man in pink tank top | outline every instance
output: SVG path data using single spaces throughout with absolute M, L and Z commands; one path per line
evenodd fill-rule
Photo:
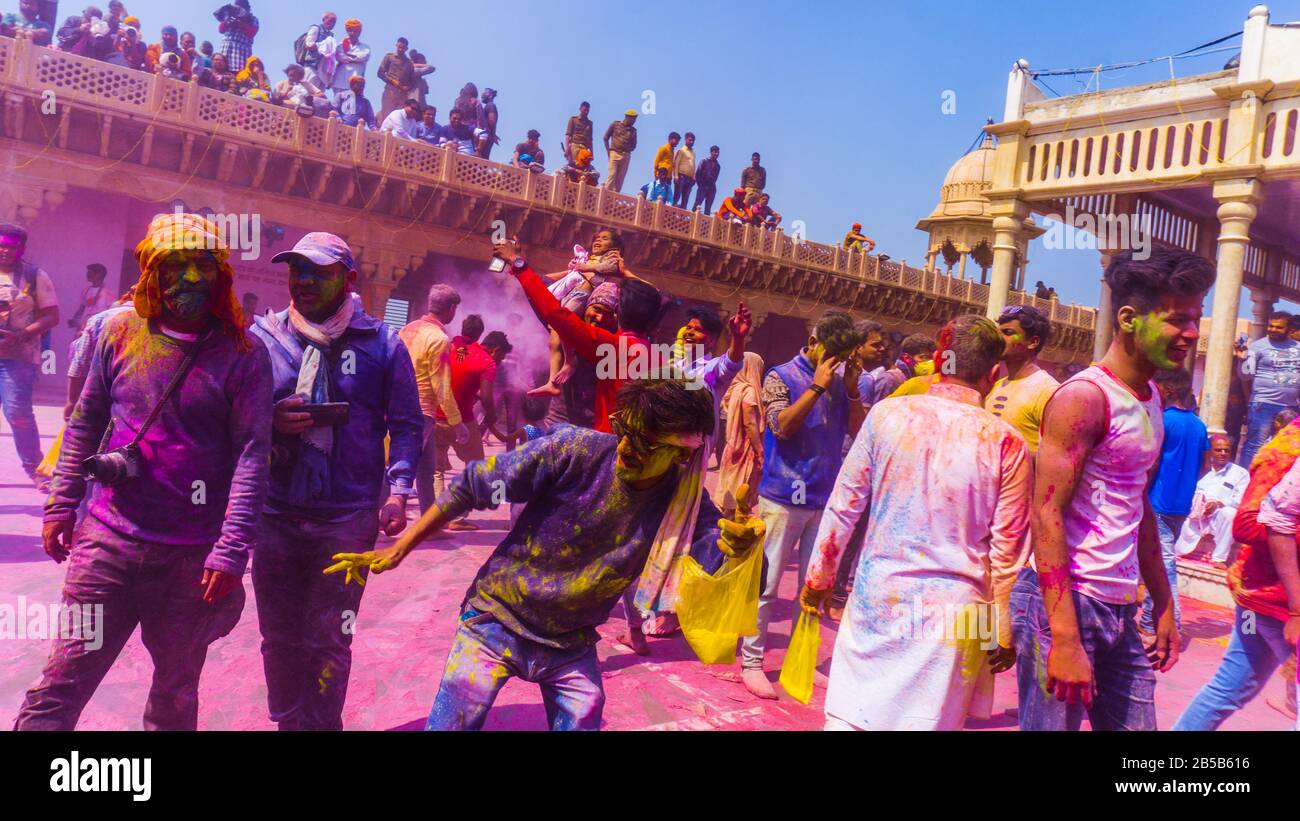
M 1086 709 L 1093 730 L 1155 730 L 1154 668 L 1166 673 L 1178 660 L 1179 644 L 1171 592 L 1147 490 L 1160 454 L 1163 435 L 1161 398 L 1151 381 L 1157 371 L 1181 368 L 1196 346 L 1204 296 L 1215 277 L 1211 262 L 1191 253 L 1153 250 L 1146 259 L 1134 259 L 1131 252 L 1116 256 L 1105 274 L 1115 312 L 1115 337 L 1102 360 L 1061 385 L 1045 408 L 1031 509 L 1033 564 L 1022 571 L 1013 589 L 1011 604 L 1018 671 L 1020 727 L 1025 730 L 1078 730 Z M 1155 643 L 1144 648 L 1137 626 L 1139 580 L 1145 583 L 1156 615 Z

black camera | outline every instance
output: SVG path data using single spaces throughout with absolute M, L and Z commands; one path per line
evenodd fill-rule
M 81 466 L 84 477 L 95 481 L 104 486 L 112 486 L 121 484 L 140 475 L 143 456 L 138 445 L 130 444 L 115 450 L 97 454 L 84 460 Z
M 213 15 L 219 21 L 224 23 L 227 18 L 234 17 L 238 17 L 246 13 L 242 8 L 232 3 L 228 3 L 219 8 Z

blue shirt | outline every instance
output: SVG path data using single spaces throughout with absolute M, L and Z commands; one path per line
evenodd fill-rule
M 352 91 L 340 92 L 336 100 L 336 109 L 339 113 L 339 119 L 342 124 L 349 127 L 355 127 L 358 122 L 365 122 L 369 129 L 373 130 L 377 129 L 375 114 L 371 103 L 364 97 L 357 97 Z
M 1163 412 L 1164 438 L 1159 466 L 1149 494 L 1155 513 L 1177 516 L 1189 515 L 1204 454 L 1209 447 L 1207 427 L 1193 411 L 1169 406 Z
M 1241 367 L 1244 376 L 1253 378 L 1250 401 L 1254 403 L 1260 402 L 1291 407 L 1295 406 L 1300 395 L 1300 344 L 1289 338 L 1276 343 L 1266 336 L 1252 342 L 1248 347 L 1246 358 Z
M 272 465 L 266 509 L 272 512 L 294 512 L 328 520 L 364 510 L 378 511 L 391 492 L 409 496 L 423 445 L 424 418 L 420 406 L 414 370 L 409 354 L 395 331 L 358 308 L 347 330 L 324 354 L 323 366 L 328 368 L 331 401 L 349 403 L 348 423 L 335 429 L 329 466 L 330 488 L 321 498 L 305 504 L 291 503 L 290 485 L 298 450 L 303 447 L 300 437 L 273 433 L 273 445 L 284 453 L 285 459 Z M 294 347 L 287 349 L 284 338 L 268 330 L 266 317 L 258 317 L 249 333 L 263 342 L 270 355 L 275 402 L 295 393 L 304 348 L 295 334 L 288 340 Z M 384 437 L 391 437 L 387 466 L 385 470 Z M 276 315 L 281 326 L 288 326 L 288 310 Z
M 642 187 L 641 191 L 646 194 L 647 201 L 661 200 L 667 203 L 671 203 L 673 196 L 673 189 L 671 181 L 663 181 L 655 180 Z

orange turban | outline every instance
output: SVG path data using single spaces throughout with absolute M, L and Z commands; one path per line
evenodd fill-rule
M 229 250 L 222 241 L 218 227 L 200 215 L 185 213 L 173 213 L 156 216 L 134 253 L 142 274 L 133 297 L 136 313 L 145 319 L 159 317 L 162 312 L 162 293 L 159 274 L 161 262 L 174 251 L 204 250 L 211 254 L 219 267 L 216 291 L 210 304 L 210 311 L 223 323 L 225 332 L 236 340 L 237 347 L 245 353 L 252 348 L 244 332 L 244 320 L 240 306 L 235 296 L 234 273 L 229 261 Z
M 592 161 L 592 152 L 584 147 L 578 149 L 575 155 L 575 161 L 577 166 L 584 166 Z

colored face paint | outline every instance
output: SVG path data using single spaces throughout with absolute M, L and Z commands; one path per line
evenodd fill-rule
M 668 472 L 674 463 L 680 459 L 683 453 L 682 449 L 659 438 L 652 437 L 644 433 L 640 424 L 634 420 L 620 418 L 616 416 L 611 419 L 615 435 L 619 437 L 615 473 L 618 478 L 630 484 L 653 482 Z
M 0 267 L 11 269 L 16 266 L 22 258 L 25 248 L 25 244 L 18 236 L 2 235 L 0 239 Z
M 294 306 L 304 317 L 314 320 L 323 320 L 334 314 L 346 295 L 348 268 L 342 263 L 335 263 L 328 266 L 318 266 L 301 256 L 293 256 L 288 262 L 290 269 L 290 293 Z
M 1177 337 L 1177 329 L 1166 323 L 1164 314 L 1153 311 L 1145 315 L 1134 317 L 1134 337 L 1139 354 L 1158 369 L 1169 370 L 1181 367 L 1185 354 L 1175 356 L 1175 352 L 1171 351 L 1171 344 Z
M 172 253 L 162 262 L 159 271 L 159 284 L 162 294 L 162 304 L 165 315 L 184 323 L 191 323 L 208 313 L 212 300 L 212 292 L 218 277 L 218 265 L 212 255 L 206 252 L 181 252 Z
M 707 341 L 707 336 L 698 319 L 691 319 L 679 332 L 679 338 L 682 342 L 693 345 L 704 345 Z

